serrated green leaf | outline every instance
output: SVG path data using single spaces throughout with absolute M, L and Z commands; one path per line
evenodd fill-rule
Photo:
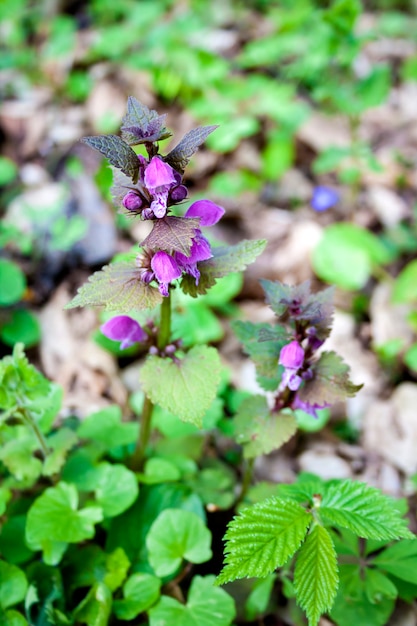
M 417 584 L 417 539 L 412 540 L 403 540 L 385 549 L 376 556 L 371 562 L 384 571 L 410 583 Z
M 139 161 L 137 156 L 133 149 L 119 137 L 114 135 L 109 135 L 105 136 L 93 136 L 83 137 L 81 141 L 101 153 L 109 160 L 110 164 L 119 169 L 125 174 L 131 178 L 134 183 L 137 182 L 139 170 Z
M 149 235 L 140 243 L 141 247 L 148 248 L 152 250 L 162 250 L 172 254 L 176 251 L 180 252 L 186 256 L 190 254 L 193 236 L 195 238 L 195 231 L 199 224 L 199 218 L 187 218 L 171 216 L 167 216 L 161 219 L 154 220 L 153 224 L 153 228 Z
M 243 400 L 238 410 L 234 420 L 235 424 L 236 441 L 244 446 L 244 454 L 245 458 L 254 458 L 262 454 L 267 454 L 273 450 L 278 449 L 292 437 L 297 429 L 297 423 L 295 417 L 292 413 L 274 413 L 270 411 L 264 396 L 254 396 Z
M 203 563 L 211 558 L 212 552 L 210 548 L 211 540 L 211 534 L 209 530 L 198 516 L 191 512 L 178 509 L 165 509 L 158 517 L 152 525 L 147 536 L 146 543 L 149 555 L 149 561 L 157 576 L 161 577 L 168 576 L 176 572 L 183 559 L 193 563 Z
M 87 625 L 88 626 L 107 626 L 111 611 L 112 601 L 112 595 L 110 589 L 103 583 L 97 583 L 89 592 L 85 598 L 75 610 L 73 615 L 76 621 Z
M 51 383 L 32 365 L 29 363 L 24 351 L 24 344 L 18 343 L 14 348 L 12 355 L 4 357 L 0 362 L 0 408 L 5 409 L 10 409 L 16 406 L 16 389 L 19 389 L 21 396 L 25 398 L 25 405 L 36 409 L 36 402 L 41 398 L 48 395 Z
M 194 128 L 186 134 L 175 148 L 168 153 L 164 159 L 172 167 L 179 172 L 183 173 L 191 157 L 205 140 L 218 126 L 214 125 Z
M 244 509 L 240 515 L 235 517 L 229 525 L 224 538 L 226 542 L 225 551 L 225 565 L 216 582 L 222 584 L 239 578 L 250 577 L 264 577 L 270 574 L 278 567 L 284 565 L 300 546 L 312 519 L 312 515 L 299 505 L 294 502 L 277 498 L 272 498 Z
M 65 309 L 87 306 L 102 306 L 107 310 L 116 310 L 120 313 L 127 313 L 133 310 L 151 309 L 161 303 L 162 296 L 157 289 L 141 281 L 139 268 L 133 263 L 119 262 L 105 266 L 99 271 L 90 276 L 88 282 L 79 288 L 76 296 L 66 305 Z
M 158 600 L 160 593 L 161 582 L 159 578 L 150 574 L 144 573 L 136 573 L 129 577 L 123 587 L 123 595 L 124 599 L 113 601 L 113 610 L 117 618 L 123 620 L 131 620 L 141 613 L 147 610 Z
M 320 405 L 331 404 L 345 400 L 348 397 L 352 397 L 361 389 L 363 385 L 354 385 L 349 378 L 350 368 L 345 364 L 340 356 L 334 352 L 323 352 L 320 356 L 319 360 L 312 366 L 313 374 L 313 378 L 305 383 L 298 391 L 298 396 L 303 402 Z
M 94 536 L 94 525 L 103 519 L 101 508 L 91 506 L 78 511 L 78 495 L 75 486 L 61 482 L 55 487 L 48 488 L 37 498 L 28 511 L 26 531 L 26 539 L 32 550 L 43 549 L 44 553 L 52 550 L 55 556 L 62 554 L 65 547 L 61 550 L 56 544 L 77 543 Z
M 408 529 L 405 521 L 392 505 L 389 498 L 376 489 L 364 483 L 346 480 L 334 481 L 325 489 L 319 510 L 320 516 L 330 524 L 347 528 L 361 537 L 382 540 L 390 540 L 402 538 L 411 539 L 415 537 Z
M 309 626 L 316 626 L 322 613 L 329 611 L 335 599 L 338 585 L 338 576 L 337 557 L 331 537 L 327 530 L 319 525 L 315 525 L 308 535 L 298 554 L 294 574 L 294 582 L 297 602 L 306 612 L 309 622 Z
M 4 561 L 0 561 L 0 608 L 4 609 L 17 604 L 22 601 L 25 597 L 28 586 L 26 576 L 21 569 Z
M 190 587 L 186 606 L 174 599 L 164 595 L 155 607 L 151 608 L 149 612 L 149 626 L 155 626 L 169 625 L 182 626 L 230 626 L 236 612 L 233 599 L 223 590 L 213 586 L 215 576 L 194 576 Z
M 184 358 L 176 362 L 170 359 L 153 356 L 148 357 L 140 372 L 140 381 L 144 392 L 154 403 L 169 411 L 184 421 L 189 422 L 201 427 L 204 414 L 211 404 L 215 396 L 220 380 L 221 365 L 218 353 L 213 347 L 201 346 L 195 346 L 186 354 Z
M 253 263 L 256 259 L 263 251 L 266 245 L 266 240 L 244 240 L 234 246 L 212 248 L 213 257 L 197 264 L 201 275 L 197 286 L 194 278 L 189 275 L 185 275 L 181 282 L 181 288 L 185 293 L 195 297 L 208 292 L 206 291 L 216 283 L 216 279 L 227 275 L 234 272 L 243 271 L 249 264 Z
M 122 121 L 121 132 L 123 140 L 130 145 L 138 145 L 147 142 L 153 142 L 164 139 L 172 134 L 164 127 L 166 115 L 159 115 L 155 110 L 151 110 L 132 96 L 129 96 L 127 104 L 127 113 Z

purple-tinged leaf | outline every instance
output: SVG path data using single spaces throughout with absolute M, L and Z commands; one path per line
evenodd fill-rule
M 77 294 L 65 308 L 72 308 L 80 306 L 102 306 L 107 310 L 113 310 L 123 314 L 136 309 L 152 309 L 162 301 L 162 296 L 157 289 L 141 281 L 140 276 L 140 271 L 133 262 L 121 262 L 105 266 L 99 271 L 94 273 L 84 285 L 79 289 Z
M 166 115 L 159 115 L 155 110 L 151 110 L 132 96 L 129 96 L 127 106 L 127 113 L 122 122 L 121 132 L 123 140 L 130 145 L 138 145 L 142 143 L 159 141 L 168 137 L 172 134 L 164 127 Z
M 350 369 L 335 352 L 323 352 L 317 362 L 312 365 L 313 374 L 313 378 L 305 383 L 303 387 L 298 390 L 297 394 L 301 401 L 314 405 L 314 404 L 323 405 L 327 404 L 331 405 L 337 402 L 343 401 L 348 397 L 352 397 L 361 389 L 363 385 L 355 385 L 349 379 L 349 375 Z
M 281 447 L 285 443 L 294 435 L 297 429 L 297 423 L 295 417 L 291 412 L 285 413 L 271 413 L 264 396 L 256 395 L 246 399 L 242 402 L 234 419 L 236 436 L 236 439 L 239 444 L 243 445 L 245 458 L 253 458 L 262 454 L 266 454 Z
M 139 170 L 139 161 L 135 152 L 119 137 L 112 134 L 107 136 L 91 136 L 83 137 L 81 141 L 101 153 L 109 160 L 110 164 L 119 169 L 131 179 L 135 183 L 137 182 Z
M 204 126 L 193 129 L 185 135 L 177 146 L 167 154 L 164 160 L 180 173 L 183 173 L 191 157 L 197 150 L 201 144 L 203 144 L 206 139 L 218 126 L 215 125 L 211 126 Z
M 189 256 L 193 239 L 196 234 L 195 232 L 199 225 L 199 220 L 195 219 L 170 216 L 165 217 L 154 221 L 153 228 L 150 234 L 142 241 L 140 246 L 152 250 L 162 250 L 170 254 L 176 252 L 180 252 L 186 256 Z

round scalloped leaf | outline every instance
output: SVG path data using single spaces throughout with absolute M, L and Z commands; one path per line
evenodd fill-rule
M 168 576 L 176 572 L 183 559 L 193 563 L 203 563 L 211 558 L 212 552 L 210 547 L 211 541 L 211 533 L 200 518 L 195 513 L 179 509 L 165 509 L 158 517 L 152 525 L 145 541 L 149 552 L 149 561 L 157 576 L 161 577 Z
M 97 467 L 98 479 L 95 494 L 96 500 L 103 510 L 104 517 L 114 517 L 120 514 L 131 506 L 138 496 L 139 490 L 135 474 L 124 466 L 119 464 L 102 463 Z
M 25 597 L 28 585 L 26 577 L 23 571 L 20 568 L 0 560 L 0 608 L 5 609 L 22 601 Z
M 166 624 L 181 626 L 230 626 L 236 614 L 234 602 L 231 596 L 223 590 L 214 587 L 214 576 L 195 576 L 191 584 L 186 605 L 182 604 L 173 598 L 166 596 L 162 596 L 158 604 L 149 611 L 150 626 L 159 626 Z
M 6 259 L 0 259 L 0 282 L 1 286 L 0 295 L 0 306 L 6 306 L 14 304 L 21 299 L 26 288 L 26 278 L 18 265 Z
M 113 601 L 113 609 L 116 616 L 121 620 L 131 620 L 141 613 L 147 610 L 158 600 L 160 593 L 161 582 L 159 578 L 150 574 L 144 573 L 137 573 L 130 576 L 123 586 L 123 593 L 124 599 Z
M 21 342 L 27 347 L 31 347 L 37 344 L 40 339 L 40 328 L 38 320 L 31 312 L 24 309 L 20 309 L 12 312 L 9 320 L 1 327 L 0 332 L 1 339 L 7 346 L 14 346 L 17 342 Z

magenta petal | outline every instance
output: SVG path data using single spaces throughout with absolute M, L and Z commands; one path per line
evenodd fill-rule
M 166 163 L 162 161 L 159 157 L 155 156 L 151 160 L 145 171 L 144 178 L 145 186 L 151 191 L 155 189 L 166 185 L 171 186 L 176 183 L 173 169 Z
M 297 370 L 303 365 L 304 359 L 305 354 L 303 349 L 296 340 L 284 346 L 281 350 L 279 357 L 279 364 L 284 366 L 286 368 Z
M 180 277 L 182 273 L 182 271 L 173 257 L 163 251 L 158 251 L 153 257 L 151 261 L 151 266 L 159 282 L 164 283 L 168 283 Z
M 192 264 L 209 259 L 213 256 L 210 245 L 206 238 L 201 235 L 200 231 L 197 230 L 197 235 L 193 238 L 189 256 L 188 257 L 179 252 L 175 253 L 175 259 L 180 265 L 185 264 Z
M 110 339 L 116 341 L 121 341 L 121 349 L 124 349 L 132 345 L 137 342 L 143 342 L 147 340 L 147 335 L 137 321 L 127 316 L 120 315 L 110 319 L 100 327 L 101 332 Z
M 326 403 L 320 404 L 315 403 L 313 404 L 300 400 L 296 394 L 292 407 L 295 410 L 300 409 L 317 419 L 318 417 L 317 411 L 326 408 L 330 407 L 330 404 Z
M 189 218 L 200 217 L 200 227 L 212 226 L 217 223 L 225 213 L 224 209 L 210 200 L 200 200 L 195 202 L 190 206 L 185 214 L 185 217 Z

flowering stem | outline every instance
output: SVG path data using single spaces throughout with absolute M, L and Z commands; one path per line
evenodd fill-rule
M 252 481 L 253 475 L 254 465 L 255 459 L 251 457 L 246 463 L 242 481 L 242 486 L 240 494 L 235 504 L 235 508 L 243 501 L 248 491 Z
M 47 443 L 43 435 L 35 421 L 30 414 L 30 412 L 21 407 L 19 413 L 24 421 L 32 428 L 38 440 L 43 454 L 46 459 L 50 451 L 48 447 Z
M 141 419 L 140 432 L 136 447 L 131 459 L 130 464 L 131 469 L 135 471 L 141 471 L 145 457 L 145 453 L 151 430 L 151 419 L 154 406 L 150 399 L 145 395 Z
M 169 343 L 170 339 L 171 323 L 171 297 L 170 292 L 167 297 L 164 297 L 161 306 L 160 327 L 158 337 L 157 346 L 159 350 L 163 350 Z

